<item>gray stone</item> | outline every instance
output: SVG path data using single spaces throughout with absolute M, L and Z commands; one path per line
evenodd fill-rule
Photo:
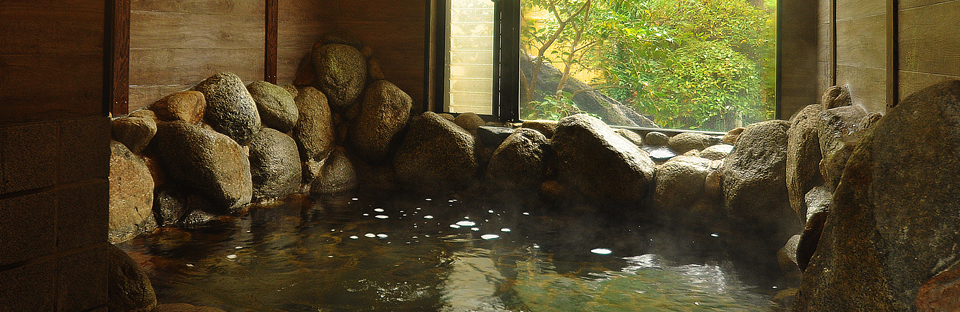
M 261 128 L 261 121 L 256 104 L 240 78 L 232 73 L 225 72 L 216 74 L 199 83 L 194 89 L 203 93 L 206 101 L 206 108 L 204 118 L 214 130 L 226 135 L 241 145 L 246 145 Z
M 703 158 L 686 156 L 677 156 L 656 168 L 653 199 L 655 209 L 659 215 L 676 219 L 684 219 L 689 207 L 693 205 L 697 200 L 703 197 L 705 180 L 711 171 L 710 167 L 711 161 Z
M 805 226 L 801 234 L 796 253 L 797 263 L 801 271 L 805 270 L 809 263 L 810 259 L 816 250 L 819 241 L 826 221 L 829 215 L 832 198 L 832 194 L 825 186 L 818 186 L 811 189 L 805 196 L 805 203 L 809 206 L 806 207 Z
M 280 86 L 291 95 L 291 97 L 295 99 L 299 94 L 299 91 L 295 85 L 289 84 L 285 84 L 287 85 Z
M 382 163 L 389 157 L 399 141 L 398 133 L 403 130 L 409 120 L 412 103 L 412 98 L 390 82 L 383 80 L 378 80 L 366 88 L 361 104 L 361 112 L 353 121 L 350 128 L 349 139 L 351 145 L 358 156 L 372 163 Z
M 787 239 L 801 230 L 801 223 L 790 207 L 786 189 L 785 174 L 787 135 L 789 125 L 787 121 L 774 120 L 752 124 L 745 129 L 738 139 L 733 152 L 724 160 L 723 173 L 723 185 L 725 205 L 732 232 L 728 237 L 738 242 L 734 249 L 734 255 L 754 255 L 747 259 L 741 259 L 752 265 L 764 265 L 763 259 L 775 259 L 775 253 Z
M 819 148 L 822 155 L 822 159 L 819 168 L 826 186 L 833 191 L 839 183 L 848 159 L 855 149 L 859 140 L 876 121 L 881 116 L 877 114 L 869 114 L 861 106 L 842 106 L 821 112 L 817 124 L 817 129 L 819 140 Z
M 655 131 L 651 131 L 646 134 L 644 142 L 649 145 L 654 146 L 668 146 L 670 138 L 664 133 Z
M 285 133 L 290 131 L 296 125 L 298 118 L 298 109 L 294 101 L 294 97 L 286 89 L 264 81 L 256 81 L 246 86 L 255 103 L 263 125 L 280 131 Z
M 850 158 L 834 195 L 830 213 L 815 253 L 806 269 L 793 311 L 912 311 L 916 309 L 917 295 L 922 285 L 932 277 L 951 268 L 960 256 L 960 250 L 956 247 L 960 239 L 960 186 L 956 179 L 960 174 L 960 92 L 960 81 L 953 80 L 940 83 L 914 93 L 889 110 L 860 141 Z
M 647 153 L 617 134 L 608 126 L 598 119 L 584 114 L 579 114 L 561 119 L 556 133 L 553 138 L 553 145 L 557 155 L 557 180 L 566 187 L 577 191 L 589 198 L 604 202 L 639 202 L 645 195 L 649 184 L 653 182 L 655 166 Z
M 520 128 L 507 138 L 493 153 L 486 171 L 487 178 L 495 185 L 502 189 L 528 193 L 536 193 L 542 184 L 547 169 L 546 154 L 545 149 L 549 146 L 548 139 L 541 133 L 532 129 Z
M 619 129 L 614 132 L 616 132 L 632 143 L 640 147 L 644 146 L 643 138 L 640 134 L 628 129 Z
M 153 208 L 156 221 L 159 226 L 175 226 L 187 212 L 186 203 L 186 197 L 184 193 L 176 187 L 171 184 L 164 184 L 166 185 L 157 186 L 154 193 L 154 199 Z
M 807 106 L 795 115 L 790 121 L 790 127 L 787 133 L 788 137 L 786 165 L 786 182 L 790 204 L 801 222 L 805 222 L 806 213 L 805 209 L 806 205 L 804 195 L 815 186 L 823 184 L 823 178 L 820 173 L 819 164 L 822 158 L 820 149 L 817 123 L 823 106 L 814 104 Z
M 683 154 L 692 150 L 702 150 L 714 144 L 716 140 L 712 139 L 712 137 L 706 134 L 690 132 L 684 132 L 668 138 L 668 146 L 679 154 Z
M 366 60 L 358 50 L 351 46 L 340 44 L 325 44 L 313 50 L 311 56 L 316 73 L 316 85 L 329 99 L 331 109 L 339 111 L 344 111 L 353 104 L 365 86 L 367 73 Z
M 139 154 L 147 147 L 157 130 L 156 122 L 157 118 L 153 111 L 147 110 L 139 110 L 128 116 L 116 118 L 111 123 L 111 135 L 113 139 L 122 143 L 135 154 Z
M 478 163 L 474 154 L 474 137 L 452 122 L 432 112 L 425 112 L 411 120 L 408 132 L 404 138 L 396 154 L 394 165 L 398 179 L 403 187 L 425 193 L 434 193 L 448 191 L 458 191 L 467 188 L 473 181 L 478 169 Z
M 110 172 L 109 179 L 110 184 L 109 207 L 109 240 L 113 243 L 123 242 L 143 233 L 153 231 L 157 227 L 152 210 L 153 202 L 154 182 L 147 167 L 140 158 L 135 155 L 121 143 L 111 140 Z
M 299 188 L 302 177 L 301 162 L 296 142 L 290 136 L 270 128 L 265 128 L 250 142 L 250 157 L 249 155 L 254 200 L 281 198 L 296 192 Z
M 324 163 L 318 178 L 314 179 L 311 186 L 311 194 L 317 195 L 341 193 L 355 189 L 358 185 L 358 176 L 352 162 L 345 151 L 342 147 L 338 147 L 332 151 L 330 155 Z
M 477 130 L 477 137 L 484 146 L 490 148 L 496 148 L 508 137 L 513 134 L 515 130 L 512 128 L 507 127 L 485 126 L 480 126 Z
M 733 151 L 734 146 L 727 144 L 717 144 L 706 148 L 699 153 L 699 157 L 712 160 L 721 160 L 725 158 L 729 154 Z
M 558 121 L 548 120 L 524 120 L 522 124 L 522 128 L 528 128 L 536 130 L 540 132 L 548 138 L 552 138 L 552 137 L 556 130 L 558 125 Z
M 164 121 L 170 121 L 181 120 L 193 124 L 197 124 L 203 120 L 206 107 L 206 100 L 203 93 L 196 91 L 183 91 L 167 95 L 147 108 L 155 112 L 157 119 Z
M 335 134 L 331 111 L 328 105 L 327 97 L 320 91 L 312 87 L 306 87 L 300 91 L 295 101 L 299 112 L 299 117 L 297 125 L 293 130 L 293 136 L 297 143 L 302 161 L 317 160 L 325 159 L 334 146 Z
M 180 121 L 159 123 L 158 132 L 155 138 L 158 155 L 167 177 L 199 192 L 208 197 L 220 213 L 230 213 L 251 202 L 253 188 L 248 157 L 242 153 L 239 145 L 228 137 L 222 134 Z
M 133 259 L 122 250 L 113 245 L 109 245 L 107 254 L 108 264 L 108 283 L 109 311 L 151 312 L 157 307 L 157 299 L 155 293 L 148 276 L 140 264 Z

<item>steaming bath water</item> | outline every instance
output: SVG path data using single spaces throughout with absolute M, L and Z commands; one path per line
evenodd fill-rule
M 773 287 L 744 284 L 722 253 L 717 233 L 678 234 L 622 220 L 606 220 L 586 207 L 562 213 L 497 204 L 445 198 L 397 196 L 382 198 L 363 194 L 357 197 L 330 198 L 314 201 L 297 195 L 276 206 L 252 208 L 246 215 L 197 230 L 165 229 L 120 245 L 145 266 L 161 303 L 182 302 L 232 311 L 767 311 L 773 308 L 768 298 Z

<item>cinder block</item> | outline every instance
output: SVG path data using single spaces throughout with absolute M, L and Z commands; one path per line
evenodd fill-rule
M 56 184 L 58 139 L 59 123 L 55 122 L 39 123 L 16 125 L 0 128 L 0 136 L 2 136 L 0 148 L 3 172 L 0 181 L 0 193 L 8 193 L 51 186 Z
M 109 184 L 106 180 L 98 183 L 60 190 L 58 195 L 57 226 L 57 248 L 61 251 L 107 242 L 107 235 L 109 219 Z
M 57 310 L 63 312 L 73 312 L 90 310 L 108 303 L 107 251 L 106 244 L 100 247 L 61 257 L 58 262 L 57 279 Z
M 56 210 L 55 193 L 51 192 L 42 193 L 0 200 L 0 266 L 21 261 L 27 260 L 54 253 L 56 249 L 55 224 Z
M 91 179 L 106 179 L 109 174 L 109 163 L 110 119 L 106 117 L 91 117 L 87 118 L 62 121 L 60 127 L 60 183 L 69 183 Z
M 55 311 L 54 289 L 56 268 L 55 259 L 44 262 L 36 263 L 0 272 L 0 282 L 2 286 L 0 290 L 0 311 Z

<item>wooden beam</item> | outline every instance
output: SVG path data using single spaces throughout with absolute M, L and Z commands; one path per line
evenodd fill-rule
M 887 60 L 886 69 L 887 74 L 886 81 L 886 102 L 887 110 L 896 106 L 899 102 L 900 91 L 899 80 L 899 72 L 900 68 L 899 55 L 899 0 L 886 0 L 887 12 L 886 39 Z
M 129 63 L 130 19 L 130 0 L 107 0 L 106 17 L 105 25 L 106 29 L 105 40 L 104 63 L 104 113 L 110 113 L 115 116 L 129 113 Z
M 265 21 L 265 42 L 264 65 L 264 80 L 271 83 L 277 84 L 278 52 L 278 29 L 279 15 L 278 0 L 266 0 Z

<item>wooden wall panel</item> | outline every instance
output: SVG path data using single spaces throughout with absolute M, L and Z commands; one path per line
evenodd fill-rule
M 147 106 L 164 95 L 157 92 L 194 85 L 204 78 L 221 71 L 228 71 L 237 74 L 245 83 L 264 79 L 265 6 L 263 1 L 255 0 L 131 0 L 130 53 L 130 111 Z
M 844 85 L 848 86 L 854 105 L 861 105 L 869 111 L 874 112 L 883 112 L 886 108 L 886 81 L 887 77 L 885 68 L 872 68 L 853 66 L 837 65 L 837 85 Z
M 0 1 L 0 125 L 15 123 L 103 115 L 103 51 L 105 12 L 105 1 L 73 0 L 52 1 L 48 0 L 27 1 L 19 0 Z
M 336 6 L 333 0 L 279 0 L 278 51 L 278 57 L 277 84 L 292 84 L 301 59 L 310 52 L 314 44 L 326 33 L 332 31 L 335 27 L 337 14 L 335 14 Z
M 960 79 L 960 39 L 957 35 L 957 29 L 960 29 L 960 0 L 940 1 L 911 1 L 901 0 L 900 20 L 899 27 L 900 98 L 902 99 L 925 87 L 945 80 Z
M 836 34 L 833 43 L 835 47 L 834 66 L 836 73 L 836 84 L 849 87 L 854 104 L 862 105 L 870 111 L 885 111 L 887 104 L 888 93 L 895 91 L 892 86 L 888 86 L 888 58 L 892 57 L 887 48 L 887 43 L 891 34 L 887 30 L 888 19 L 885 0 L 836 0 L 836 7 L 834 23 Z
M 819 97 L 817 87 L 818 35 L 817 36 L 819 7 L 804 1 L 782 1 L 778 9 L 780 13 L 778 25 L 780 31 L 778 44 L 780 52 L 779 73 L 780 86 L 778 91 L 779 95 L 780 114 L 777 118 L 785 119 L 806 106 L 818 102 Z
M 359 37 L 368 46 L 374 49 L 374 54 L 380 61 L 382 70 L 387 79 L 394 83 L 413 98 L 415 107 L 420 107 L 424 99 L 423 91 L 424 87 L 425 68 L 424 59 L 425 55 L 426 11 L 427 0 L 358 0 L 354 1 L 337 1 L 337 29 Z

